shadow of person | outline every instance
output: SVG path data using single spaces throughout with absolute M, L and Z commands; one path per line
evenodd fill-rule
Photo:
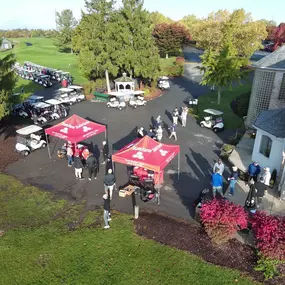
M 172 123 L 173 119 L 173 118 L 171 113 L 167 110 L 165 110 L 165 114 Z

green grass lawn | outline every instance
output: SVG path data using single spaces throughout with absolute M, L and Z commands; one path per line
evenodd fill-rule
M 60 53 L 57 48 L 53 43 L 53 39 L 49 38 L 18 38 L 13 40 L 19 43 L 11 50 L 15 53 L 18 62 L 22 64 L 26 61 L 30 61 L 37 64 L 52 68 L 60 69 L 70 73 L 75 79 L 75 83 L 79 84 L 83 84 L 89 81 L 83 76 L 78 67 L 77 62 L 77 58 L 75 54 L 64 53 Z M 0 53 L 0 56 L 3 56 L 10 51 Z M 31 43 L 33 46 L 26 46 L 25 42 Z
M 199 285 L 212 284 L 223 285 L 235 284 L 237 279 L 239 284 L 247 285 L 258 284 L 243 276 L 239 272 L 218 267 L 207 263 L 189 253 L 174 249 L 140 237 L 135 234 L 133 221 L 129 215 L 114 213 L 112 219 L 111 230 L 102 230 L 102 211 L 92 211 L 83 215 L 83 205 L 72 205 L 62 200 L 52 201 L 49 193 L 41 191 L 34 187 L 25 186 L 12 177 L 0 174 L 0 229 L 5 230 L 5 234 L 0 239 L 0 284 L 10 285 L 17 284 L 25 285 L 52 284 L 71 284 L 134 285 L 143 285 L 147 284 L 154 285 L 180 285 L 191 284 Z M 74 230 L 69 229 L 70 224 L 74 224 Z M 76 221 L 81 220 L 81 224 L 76 226 Z
M 217 104 L 217 92 L 211 92 L 207 94 L 200 97 L 199 98 L 197 111 L 194 111 L 194 116 L 200 121 L 203 117 L 203 110 L 209 108 L 215 109 L 224 112 L 224 116 L 225 128 L 235 130 L 238 128 L 243 128 L 243 119 L 234 114 L 229 104 L 241 94 L 247 92 L 251 90 L 251 84 L 245 84 L 243 85 L 239 85 L 231 89 L 227 89 L 222 92 L 220 105 Z

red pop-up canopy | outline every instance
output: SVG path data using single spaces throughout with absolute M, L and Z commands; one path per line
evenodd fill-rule
M 45 133 L 59 138 L 65 140 L 69 141 L 72 143 L 76 143 L 87 139 L 93 136 L 105 131 L 105 137 L 106 135 L 106 126 L 95 123 L 87 120 L 75 114 L 70 117 L 64 121 L 56 125 L 45 130 Z
M 118 162 L 124 164 L 145 168 L 151 170 L 155 172 L 159 172 L 164 169 L 169 162 L 178 154 L 180 153 L 180 146 L 176 145 L 168 145 L 160 143 L 152 139 L 148 136 L 146 136 L 141 139 L 137 139 L 135 140 L 113 155 L 112 156 L 113 162 Z M 180 160 L 178 163 L 178 175 L 180 168 Z

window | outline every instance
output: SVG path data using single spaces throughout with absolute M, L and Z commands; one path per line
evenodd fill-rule
M 272 141 L 268 136 L 264 135 L 263 135 L 261 139 L 260 150 L 258 151 L 266 157 L 269 158 L 270 156 L 272 145 Z
M 125 89 L 123 84 L 120 84 L 119 86 L 119 90 L 124 90 Z
M 125 88 L 128 90 L 132 89 L 131 88 L 131 87 L 128 83 Z
M 280 91 L 278 99 L 282 101 L 285 101 L 285 74 L 283 74 L 283 77 L 280 89 Z

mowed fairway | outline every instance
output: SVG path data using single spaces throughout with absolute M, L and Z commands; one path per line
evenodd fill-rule
M 79 84 L 87 83 L 88 81 L 79 70 L 77 62 L 77 57 L 75 54 L 63 53 L 59 52 L 57 47 L 53 43 L 54 40 L 50 38 L 18 38 L 12 40 L 18 43 L 13 49 L 12 52 L 15 53 L 18 62 L 22 64 L 26 61 L 30 61 L 34 63 L 48 67 L 53 68 L 59 69 L 71 73 L 75 80 L 74 83 Z M 12 51 L 9 51 L 0 53 L 0 57 L 2 57 Z M 28 46 L 26 43 L 32 44 Z

